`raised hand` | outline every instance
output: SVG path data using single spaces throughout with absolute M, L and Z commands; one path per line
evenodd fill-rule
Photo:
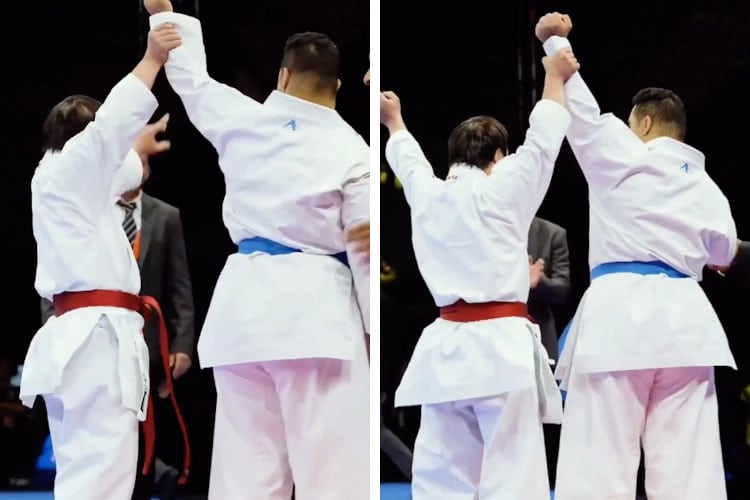
M 570 16 L 556 12 L 545 14 L 540 18 L 535 28 L 535 36 L 543 43 L 551 36 L 555 35 L 563 37 L 567 37 L 572 28 L 572 21 Z
M 167 61 L 170 51 L 181 45 L 181 37 L 176 27 L 170 23 L 165 23 L 156 27 L 149 32 L 148 40 L 148 44 L 145 57 L 153 60 L 162 65 Z
M 393 133 L 401 128 L 405 128 L 401 114 L 401 107 L 399 98 L 394 92 L 388 91 L 380 93 L 380 111 L 381 123 L 387 127 L 391 133 Z
M 580 69 L 580 64 L 577 60 L 572 52 L 569 48 L 565 48 L 558 51 L 552 55 L 543 58 L 542 60 L 546 73 L 551 76 L 558 77 L 565 82 L 577 71 Z
M 173 8 L 172 4 L 170 0 L 144 0 L 143 4 L 145 8 L 151 16 L 152 15 L 161 12 L 172 12 Z
M 164 152 L 170 149 L 171 145 L 170 141 L 166 140 L 158 140 L 156 136 L 166 131 L 169 118 L 169 114 L 165 114 L 160 120 L 152 124 L 147 125 L 136 141 L 133 147 L 136 152 L 140 155 L 150 156 L 156 154 Z

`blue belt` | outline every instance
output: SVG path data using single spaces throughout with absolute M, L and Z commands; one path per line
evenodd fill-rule
M 264 253 L 270 255 L 281 255 L 295 253 L 301 253 L 302 250 L 290 247 L 266 238 L 258 236 L 242 240 L 238 243 L 238 252 L 242 254 L 250 254 L 256 252 Z M 338 260 L 348 267 L 349 265 L 346 252 L 329 255 Z
M 650 262 L 616 262 L 600 264 L 590 271 L 590 281 L 605 275 L 619 273 L 629 273 L 643 275 L 665 275 L 671 278 L 687 278 L 688 276 L 666 264 L 658 261 Z M 572 323 L 572 321 L 567 324 L 563 331 L 558 342 L 558 360 L 562 352 Z M 563 390 L 563 397 L 566 395 Z

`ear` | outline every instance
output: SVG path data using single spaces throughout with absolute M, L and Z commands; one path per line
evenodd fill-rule
M 505 154 L 499 149 L 497 149 L 495 154 L 494 157 L 494 162 L 496 163 L 503 159 L 505 156 Z
M 341 87 L 342 82 L 340 81 L 342 80 L 338 79 L 337 80 L 336 92 L 338 92 Z
M 642 130 L 642 134 L 645 136 L 649 134 L 652 129 L 653 125 L 653 120 L 651 116 L 647 115 L 642 119 L 642 120 L 640 125 Z
M 277 83 L 277 90 L 284 92 L 287 88 L 289 84 L 291 76 L 291 73 L 288 68 L 282 67 L 279 72 Z

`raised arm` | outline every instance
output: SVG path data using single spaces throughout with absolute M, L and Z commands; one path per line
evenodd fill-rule
M 370 211 L 370 185 L 369 150 L 363 140 L 358 154 L 354 156 L 358 157 L 348 174 L 343 187 L 342 224 L 346 234 L 366 225 L 369 233 Z M 365 331 L 370 334 L 370 266 L 369 251 L 362 252 L 357 241 L 349 241 L 346 246 L 348 259 L 352 272 L 355 289 Z
M 239 91 L 216 81 L 208 75 L 205 51 L 200 21 L 192 17 L 172 12 L 172 5 L 168 2 L 145 2 L 151 14 L 150 25 L 152 30 L 165 23 L 176 25 L 182 38 L 182 46 L 172 52 L 165 66 L 166 74 L 171 86 L 181 99 L 191 122 L 214 147 L 218 151 L 222 151 L 225 140 L 235 131 L 247 127 L 247 117 L 255 113 L 262 105 Z M 151 4 L 158 3 L 161 7 L 155 8 Z
M 633 153 L 645 149 L 645 145 L 630 129 L 628 125 L 611 113 L 602 114 L 596 99 L 584 81 L 580 73 L 576 72 L 565 84 L 565 105 L 573 118 L 567 136 L 568 141 L 585 176 L 589 180 L 595 178 L 610 184 L 618 182 L 626 172 Z M 543 44 L 545 54 L 550 55 L 562 49 L 573 49 L 567 37 L 572 25 L 569 17 L 555 12 L 541 17 L 536 28 L 536 35 Z
M 543 95 L 532 111 L 529 120 L 530 125 L 524 142 L 515 153 L 499 161 L 492 170 L 484 199 L 503 213 L 509 212 L 520 213 L 524 225 L 528 226 L 536 213 L 548 189 L 557 157 L 571 120 L 569 114 L 562 105 L 564 98 L 563 88 L 565 80 L 578 69 L 578 64 L 570 51 L 562 51 L 544 60 L 546 74 Z
M 418 208 L 424 194 L 442 182 L 435 177 L 433 169 L 414 137 L 407 130 L 401 114 L 400 100 L 395 93 L 388 91 L 380 94 L 381 123 L 388 128 L 390 135 L 385 151 L 386 158 L 403 188 L 406 199 L 413 210 Z
M 148 48 L 143 58 L 134 69 L 113 88 L 91 121 L 82 132 L 68 140 L 62 148 L 59 175 L 55 175 L 57 187 L 75 191 L 87 187 L 98 196 L 87 196 L 93 201 L 109 201 L 121 186 L 128 188 L 139 185 L 142 177 L 142 170 L 136 149 L 150 155 L 169 148 L 168 142 L 156 141 L 155 135 L 166 126 L 166 122 L 152 126 L 146 126 L 158 105 L 151 91 L 155 79 L 171 49 L 179 45 L 179 37 L 173 28 L 166 26 L 150 34 Z

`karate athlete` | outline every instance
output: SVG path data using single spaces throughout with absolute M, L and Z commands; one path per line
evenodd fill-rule
M 146 53 L 138 65 L 113 88 L 103 104 L 87 96 L 70 96 L 52 109 L 43 126 L 44 154 L 32 178 L 32 218 L 38 258 L 35 285 L 39 295 L 54 302 L 56 314 L 45 323 L 32 340 L 25 361 L 20 394 L 25 405 L 31 407 L 37 395 L 44 396 L 57 469 L 53 496 L 58 500 L 130 500 L 134 485 L 138 450 L 138 421 L 146 418 L 148 395 L 148 351 L 143 339 L 139 271 L 128 239 L 121 227 L 121 216 L 114 202 L 120 194 L 139 185 L 144 174 L 139 155 L 152 155 L 169 149 L 169 142 L 156 140 L 155 135 L 166 130 L 167 117 L 152 125 L 147 125 L 158 104 L 150 89 L 170 50 L 181 44 L 177 29 L 164 25 L 150 34 Z
M 381 121 L 391 133 L 386 148 L 387 159 L 402 185 L 411 210 L 413 244 L 420 271 L 440 311 L 440 317 L 423 331 L 395 396 L 395 406 L 421 405 L 421 423 L 414 449 L 412 491 L 413 500 L 473 500 L 477 498 L 499 500 L 548 500 L 550 492 L 541 422 L 561 422 L 562 402 L 536 327 L 527 317 L 526 303 L 529 287 L 527 240 L 530 224 L 548 189 L 556 159 L 571 118 L 563 106 L 563 83 L 579 66 L 570 51 L 563 51 L 544 60 L 546 75 L 543 96 L 532 111 L 526 139 L 515 154 L 508 155 L 506 129 L 494 119 L 482 116 L 468 119 L 455 128 L 448 140 L 450 170 L 446 181 L 439 180 L 401 117 L 400 101 L 391 91 L 381 95 Z
M 556 375 L 567 394 L 557 471 L 556 500 L 634 499 L 641 442 L 645 451 L 646 485 L 648 500 L 719 500 L 727 498 L 721 454 L 713 366 L 736 366 L 721 324 L 699 283 L 705 265 L 727 266 L 735 256 L 737 236 L 728 201 L 705 170 L 703 153 L 684 143 L 686 119 L 683 103 L 671 90 L 646 88 L 635 95 L 628 125 L 609 113 L 601 114 L 596 100 L 578 73 L 565 84 L 566 105 L 573 119 L 567 138 L 588 183 L 590 202 L 590 250 L 591 283 L 569 328 Z M 571 46 L 566 37 L 572 25 L 568 16 L 555 13 L 541 17 L 535 31 L 548 54 Z
M 209 493 L 210 499 L 290 499 L 293 483 L 297 499 L 362 500 L 369 496 L 369 372 L 364 329 L 369 329 L 369 260 L 344 241 L 346 230 L 369 221 L 369 150 L 363 139 L 335 112 L 339 58 L 337 47 L 324 35 L 309 33 L 294 35 L 287 43 L 278 77 L 278 88 L 262 104 L 209 77 L 199 20 L 173 13 L 170 2 L 145 1 L 152 28 L 167 22 L 177 25 L 184 44 L 172 53 L 165 67 L 168 79 L 185 106 L 189 119 L 216 149 L 227 186 L 222 215 L 238 252 L 229 257 L 216 286 L 197 349 L 202 367 L 213 367 L 217 393 L 216 423 Z

